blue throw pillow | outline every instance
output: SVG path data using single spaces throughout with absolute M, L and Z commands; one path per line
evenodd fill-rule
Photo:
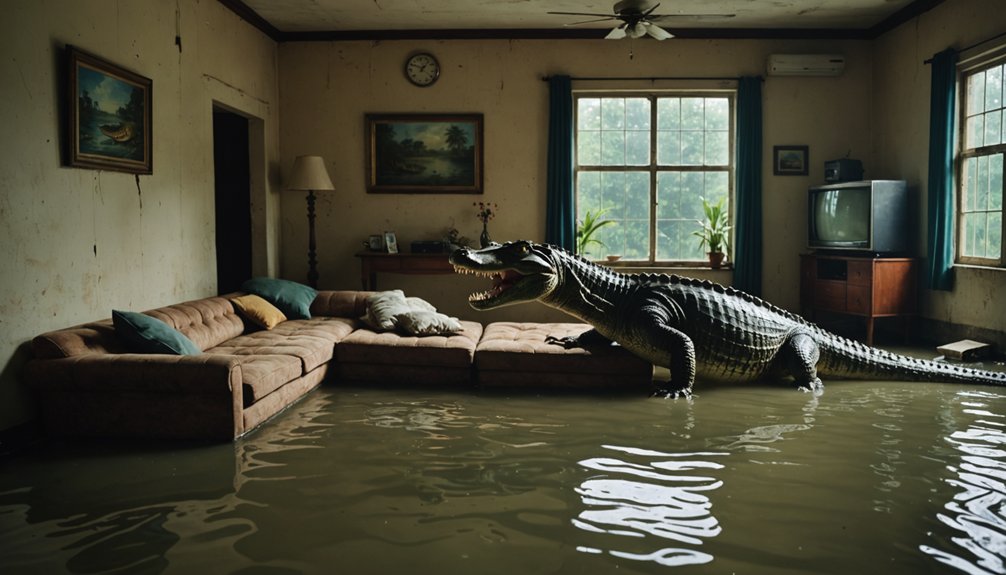
M 256 277 L 244 282 L 241 287 L 242 291 L 260 296 L 281 310 L 288 319 L 311 319 L 310 308 L 318 292 L 309 286 L 287 280 L 263 277 Z
M 126 343 L 127 349 L 140 353 L 151 353 L 181 355 L 197 355 L 202 352 L 189 338 L 162 321 L 142 313 L 113 310 L 112 316 L 116 334 Z

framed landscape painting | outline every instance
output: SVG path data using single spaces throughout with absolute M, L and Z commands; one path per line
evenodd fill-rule
M 372 193 L 452 193 L 481 194 L 483 190 L 483 116 L 479 114 L 366 114 L 365 121 L 367 156 L 367 192 Z
M 792 146 L 781 145 L 773 147 L 773 175 L 793 175 L 804 176 L 808 175 L 809 151 L 809 147 L 804 145 Z
M 138 174 L 152 174 L 152 142 L 151 127 L 152 81 L 71 46 L 67 46 L 66 55 L 68 68 L 66 101 L 68 126 L 66 130 L 67 152 L 66 162 L 71 166 L 119 171 Z

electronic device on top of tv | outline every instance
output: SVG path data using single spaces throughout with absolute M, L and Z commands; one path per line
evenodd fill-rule
M 906 254 L 911 250 L 914 240 L 912 206 L 905 180 L 866 180 L 860 181 L 836 183 L 810 188 L 808 199 L 808 246 L 816 250 L 830 250 L 856 252 L 865 255 L 893 255 Z

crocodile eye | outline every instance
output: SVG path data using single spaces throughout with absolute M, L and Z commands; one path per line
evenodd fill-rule
M 530 251 L 530 247 L 528 243 L 524 242 L 522 242 L 519 246 L 519 251 L 523 254 L 527 255 Z

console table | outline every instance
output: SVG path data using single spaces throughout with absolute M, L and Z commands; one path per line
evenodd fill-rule
M 803 254 L 801 258 L 801 305 L 804 314 L 812 319 L 815 311 L 826 311 L 866 317 L 866 343 L 872 346 L 875 318 L 904 316 L 906 320 L 917 312 L 917 258 L 862 257 L 816 254 Z
M 377 272 L 404 274 L 447 274 L 454 273 L 453 266 L 448 262 L 449 254 L 445 253 L 420 254 L 414 253 L 399 253 L 395 254 L 380 252 L 360 252 L 355 255 L 361 260 L 361 281 L 364 291 L 375 291 L 377 287 Z

